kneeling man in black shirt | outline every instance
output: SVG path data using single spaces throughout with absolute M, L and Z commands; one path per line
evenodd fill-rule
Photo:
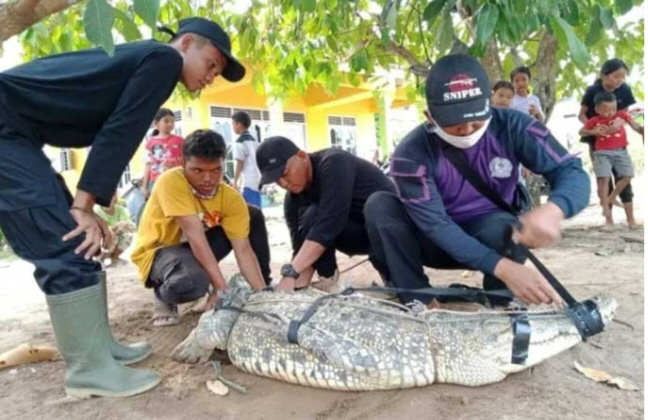
M 262 175 L 261 185 L 275 182 L 288 191 L 284 203 L 284 214 L 290 233 L 294 259 L 281 267 L 282 278 L 276 290 L 292 290 L 309 286 L 316 269 L 320 278 L 319 288 L 329 292 L 337 290 L 339 273 L 335 256 L 336 250 L 352 255 L 369 255 L 369 245 L 363 212 L 365 202 L 372 193 L 379 191 L 395 192 L 394 183 L 374 165 L 341 149 L 331 148 L 312 153 L 306 153 L 285 137 L 276 136 L 266 139 L 256 151 L 257 164 Z

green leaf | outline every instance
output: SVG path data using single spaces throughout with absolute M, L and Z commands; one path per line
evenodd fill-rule
M 433 0 L 425 7 L 423 14 L 423 19 L 430 22 L 431 25 L 434 21 L 438 16 L 445 5 L 447 0 Z
M 499 17 L 499 8 L 495 5 L 488 3 L 483 6 L 483 7 L 479 13 L 477 21 L 477 38 L 482 45 L 484 45 L 492 35 Z
M 316 8 L 316 0 L 302 0 L 301 3 L 301 9 L 303 12 L 310 13 L 314 12 Z
M 137 15 L 154 31 L 156 30 L 157 22 L 157 17 L 159 8 L 160 0 L 134 0 L 134 10 Z
M 601 7 L 599 17 L 600 15 L 600 20 L 603 25 L 606 29 L 611 29 L 614 25 L 615 21 L 611 10 Z
M 451 46 L 453 39 L 454 31 L 453 26 L 452 17 L 448 12 L 443 18 L 439 27 L 437 31 L 436 38 L 436 46 L 439 52 L 443 54 L 447 52 Z
M 355 72 L 359 72 L 363 70 L 369 70 L 369 66 L 368 55 L 366 49 L 361 51 L 357 52 L 352 56 L 350 61 L 351 69 Z
M 349 81 L 352 86 L 357 87 L 360 85 L 361 81 L 359 76 L 355 73 L 350 73 L 348 76 Z
M 387 26 L 391 29 L 395 29 L 396 25 L 396 20 L 398 12 L 398 4 L 397 0 L 386 0 L 383 9 L 381 13 L 381 20 L 386 23 Z
M 124 37 L 127 42 L 129 42 L 143 38 L 137 26 L 133 21 L 127 14 L 122 11 L 118 9 L 114 9 L 115 17 L 116 19 L 115 26 Z
M 338 45 L 336 40 L 334 36 L 330 35 L 326 37 L 326 40 L 329 47 L 333 52 L 337 52 L 338 50 Z
M 104 0 L 90 0 L 86 6 L 83 18 L 85 32 L 88 39 L 94 43 L 102 47 L 111 57 L 114 53 L 114 43 L 111 31 L 115 20 L 114 9 Z
M 516 14 L 521 15 L 525 14 L 527 7 L 528 3 L 527 0 L 512 0 L 512 5 L 513 9 Z
M 600 40 L 603 35 L 604 31 L 600 19 L 595 18 L 591 20 L 589 29 L 585 39 L 585 45 L 589 47 L 594 45 Z M 597 4 L 594 8 L 595 9 L 599 7 Z
M 575 0 L 569 0 L 565 5 L 564 18 L 569 24 L 573 26 L 577 26 L 581 23 L 580 20 L 578 4 Z
M 633 5 L 633 4 L 632 0 L 615 0 L 615 4 L 618 11 L 621 15 L 626 13 L 632 9 Z
M 485 49 L 484 45 L 479 42 L 476 42 L 468 48 L 468 54 L 473 56 L 476 57 L 482 57 L 485 53 L 486 49 Z
M 566 39 L 570 54 L 573 61 L 578 67 L 585 67 L 589 62 L 590 58 L 585 46 L 575 34 L 571 26 L 563 19 L 559 16 L 551 15 L 550 18 L 552 28 L 556 34 L 560 41 Z M 564 41 L 562 43 L 564 46 Z
M 381 41 L 384 46 L 386 46 L 389 44 L 390 40 L 390 32 L 388 27 L 382 27 L 381 30 Z
M 73 43 L 72 38 L 69 32 L 65 31 L 61 34 L 61 35 L 59 39 L 59 46 L 61 50 L 65 52 L 74 50 L 73 49 Z

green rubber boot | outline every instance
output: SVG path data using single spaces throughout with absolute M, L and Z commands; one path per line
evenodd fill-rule
M 160 383 L 161 377 L 153 371 L 136 369 L 123 366 L 112 357 L 109 347 L 110 335 L 103 308 L 102 285 L 97 285 L 64 294 L 46 296 L 52 324 L 59 350 L 66 363 L 65 389 L 68 396 L 81 399 L 93 396 L 124 397 L 135 395 L 150 390 Z
M 106 272 L 101 270 L 98 274 L 101 287 L 106 325 L 108 326 L 109 338 L 109 346 L 110 352 L 115 360 L 120 363 L 127 365 L 135 363 L 145 359 L 151 354 L 152 350 L 151 345 L 144 341 L 126 345 L 122 344 L 114 338 L 110 329 L 109 317 L 108 316 L 107 293 Z

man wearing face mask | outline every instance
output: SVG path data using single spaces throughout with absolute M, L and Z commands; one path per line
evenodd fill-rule
M 465 55 L 450 55 L 440 59 L 431 69 L 426 81 L 427 123 L 417 127 L 404 138 L 393 154 L 391 173 L 397 185 L 397 194 L 377 192 L 366 201 L 365 214 L 372 252 L 370 258 L 388 285 L 411 290 L 430 286 L 422 266 L 444 269 L 474 269 L 484 273 L 484 286 L 486 290 L 508 289 L 525 303 L 562 303 L 561 298 L 542 275 L 534 269 L 523 265 L 525 258 L 522 247 L 534 248 L 548 246 L 559 239 L 561 221 L 576 214 L 588 204 L 590 191 L 589 178 L 582 168 L 581 161 L 568 153 L 542 124 L 524 114 L 508 109 L 491 108 L 489 102 L 489 81 L 485 70 L 475 58 Z M 546 177 L 552 188 L 547 203 L 524 214 L 518 219 L 522 227 L 513 234 L 518 245 L 512 246 L 506 235 L 509 226 L 517 222 L 516 217 L 503 210 L 482 194 L 461 174 L 447 157 L 447 148 L 453 148 L 488 186 L 506 202 L 513 203 L 520 164 Z M 399 297 L 405 304 L 414 300 L 426 302 L 424 295 L 403 292 Z

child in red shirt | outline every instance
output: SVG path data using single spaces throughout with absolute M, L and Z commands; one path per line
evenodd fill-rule
M 634 174 L 632 161 L 627 150 L 628 143 L 624 127 L 617 128 L 614 123 L 620 119 L 626 121 L 634 130 L 643 135 L 643 127 L 636 123 L 626 111 L 617 111 L 617 103 L 615 94 L 604 91 L 598 93 L 594 98 L 596 115 L 588 120 L 580 131 L 581 136 L 596 136 L 594 147 L 594 169 L 597 180 L 597 189 L 604 215 L 606 219 L 606 225 L 612 226 L 613 222 L 610 204 L 614 202 L 619 193 L 627 186 Z M 619 178 L 613 191 L 608 195 L 608 185 L 613 169 L 617 172 Z
M 154 183 L 162 172 L 171 168 L 182 165 L 182 155 L 183 141 L 182 137 L 172 134 L 174 126 L 174 113 L 169 109 L 165 108 L 161 108 L 154 118 L 154 122 L 155 128 L 151 136 L 147 141 L 145 147 L 147 151 L 147 155 L 144 174 L 144 179 L 142 185 L 142 193 L 146 199 L 149 195 Z

